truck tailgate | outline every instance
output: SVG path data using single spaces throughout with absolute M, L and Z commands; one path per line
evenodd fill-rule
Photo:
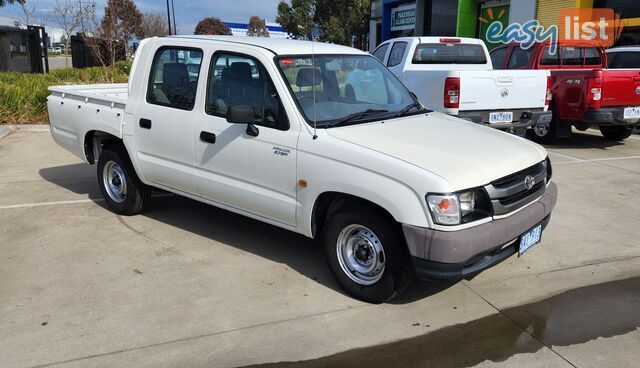
M 603 69 L 603 82 L 601 106 L 640 106 L 640 69 Z
M 460 71 L 460 111 L 485 110 L 503 110 L 523 108 L 545 108 L 545 103 L 548 71 L 542 70 L 487 70 L 483 71 Z

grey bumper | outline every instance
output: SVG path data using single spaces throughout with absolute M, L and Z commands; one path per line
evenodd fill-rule
M 587 123 L 598 125 L 634 125 L 638 124 L 639 120 L 638 118 L 630 119 L 624 119 L 624 107 L 617 107 L 615 108 L 603 108 L 596 110 L 589 110 L 585 111 L 583 121 Z
M 470 228 L 457 231 L 441 231 L 407 225 L 403 224 L 403 230 L 409 251 L 413 257 L 418 277 L 432 279 L 453 279 L 466 277 L 471 274 L 475 274 L 500 262 L 517 251 L 515 244 L 521 235 L 541 222 L 545 226 L 557 201 L 557 185 L 552 181 L 548 186 L 546 192 L 536 201 L 513 215 Z

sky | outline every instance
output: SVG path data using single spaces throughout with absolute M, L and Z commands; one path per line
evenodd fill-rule
M 173 0 L 175 11 L 178 34 L 192 34 L 197 23 L 201 18 L 213 16 L 227 22 L 247 23 L 250 17 L 255 15 L 267 20 L 267 22 L 275 22 L 278 4 L 280 0 Z M 133 0 L 141 12 L 153 11 L 161 13 L 166 16 L 166 0 Z M 50 14 L 50 10 L 55 6 L 56 0 L 26 0 L 28 4 L 36 7 L 36 19 L 41 19 Z M 4 16 L 19 19 L 25 19 L 19 4 L 12 4 L 0 9 L 0 16 Z M 96 8 L 99 15 L 103 14 L 106 0 L 95 0 Z M 45 28 L 56 28 L 55 20 L 45 20 Z M 77 5 L 77 0 L 57 0 L 61 1 L 72 1 Z M 90 2 L 86 0 L 79 0 L 85 3 Z

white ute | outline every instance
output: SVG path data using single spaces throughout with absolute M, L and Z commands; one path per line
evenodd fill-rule
M 400 294 L 415 275 L 424 279 L 455 280 L 471 277 L 514 254 L 523 252 L 538 242 L 556 201 L 557 189 L 551 178 L 551 167 L 545 149 L 533 142 L 423 108 L 393 74 L 371 55 L 348 47 L 302 41 L 213 36 L 175 36 L 142 40 L 127 84 L 51 87 L 48 108 L 54 141 L 92 165 L 96 163 L 98 184 L 109 207 L 119 215 L 138 215 L 149 201 L 151 188 L 159 188 L 257 219 L 322 241 L 329 267 L 338 283 L 352 296 L 370 302 L 383 302 Z
M 489 53 L 483 41 L 479 39 L 459 37 L 405 37 L 390 40 L 381 44 L 372 54 L 379 59 L 413 92 L 426 107 L 441 112 L 456 116 L 481 124 L 524 136 L 527 129 L 536 126 L 549 126 L 553 114 L 548 109 L 551 98 L 550 88 L 551 79 L 549 70 L 494 70 Z

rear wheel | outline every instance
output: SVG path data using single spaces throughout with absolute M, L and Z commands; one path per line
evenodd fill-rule
M 602 134 L 605 138 L 610 140 L 621 141 L 631 136 L 633 130 L 633 126 L 600 126 L 599 128 Z
M 378 303 L 392 299 L 402 293 L 409 284 L 413 276 L 413 270 L 408 253 L 401 237 L 397 233 L 386 217 L 382 216 L 374 209 L 362 207 L 357 207 L 344 212 L 339 212 L 331 217 L 328 222 L 323 234 L 323 244 L 328 265 L 334 277 L 338 283 L 346 292 L 354 297 L 367 302 Z
M 136 173 L 125 149 L 120 146 L 110 146 L 102 151 L 97 164 L 97 175 L 100 189 L 105 200 L 111 209 L 115 212 L 122 215 L 134 215 L 143 211 L 150 198 L 151 188 L 141 182 Z

